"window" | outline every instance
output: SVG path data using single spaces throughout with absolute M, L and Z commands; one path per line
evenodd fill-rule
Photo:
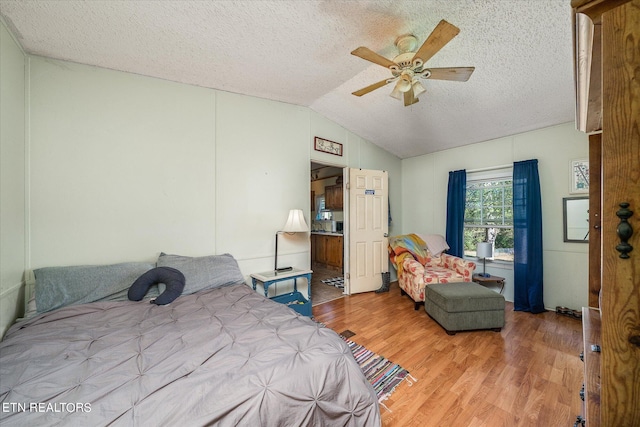
M 513 263 L 513 194 L 511 170 L 499 172 L 493 171 L 490 176 L 488 172 L 474 174 L 470 173 L 467 180 L 466 195 L 464 242 L 464 256 L 476 257 L 477 242 L 489 241 L 494 243 L 494 259 Z
M 331 211 L 330 211 L 326 209 L 325 201 L 325 196 L 326 195 L 322 194 L 318 196 L 316 196 L 316 215 L 315 219 L 318 220 L 322 220 L 331 219 Z

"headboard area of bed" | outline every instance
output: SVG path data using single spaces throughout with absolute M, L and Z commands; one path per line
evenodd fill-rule
M 104 265 L 89 265 L 46 267 L 25 271 L 25 286 L 24 317 L 16 321 L 20 321 L 62 307 L 100 301 L 124 301 L 128 299 L 128 290 L 137 279 L 156 267 L 166 267 L 178 270 L 185 276 L 185 285 L 181 294 L 186 295 L 202 290 L 234 283 L 245 282 L 245 278 L 242 274 L 234 257 L 229 254 L 213 255 L 196 257 L 168 254 L 162 252 L 155 263 L 149 262 L 133 262 Z M 163 283 L 158 284 L 150 287 L 144 299 L 152 299 L 157 297 L 166 289 Z

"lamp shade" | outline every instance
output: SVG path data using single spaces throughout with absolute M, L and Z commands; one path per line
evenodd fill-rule
M 288 218 L 282 230 L 280 231 L 291 233 L 301 232 L 305 232 L 310 231 L 305 221 L 302 209 L 293 209 L 289 211 Z
M 412 89 L 411 77 L 406 75 L 402 75 L 400 79 L 398 81 L 396 85 L 397 90 L 401 92 L 407 92 Z
M 422 84 L 417 80 L 412 84 L 413 88 L 414 97 L 416 97 L 416 98 L 421 94 L 425 92 L 426 90 Z
M 489 242 L 479 242 L 477 245 L 477 257 L 480 258 L 493 258 L 493 252 L 494 246 L 493 248 L 493 243 Z
M 398 89 L 398 85 L 396 84 L 394 87 L 393 91 L 390 94 L 390 96 L 396 99 L 401 100 L 402 100 L 403 96 L 403 92 L 402 92 Z

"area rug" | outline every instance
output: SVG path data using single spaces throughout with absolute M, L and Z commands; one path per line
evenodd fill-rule
M 407 370 L 385 358 L 369 350 L 365 347 L 356 343 L 348 338 L 357 335 L 348 329 L 338 334 L 345 342 L 348 346 L 366 378 L 374 388 L 380 405 L 384 407 L 387 411 L 392 412 L 383 402 L 394 392 L 398 385 L 405 380 L 409 386 L 418 381 Z M 314 320 L 321 327 L 328 328 L 324 323 Z
M 382 402 L 390 396 L 401 382 L 407 380 L 410 386 L 417 380 L 409 374 L 407 370 L 383 357 L 352 341 L 342 335 L 342 338 L 347 344 L 368 381 L 371 383 L 375 390 L 380 404 L 390 411 Z
M 344 280 L 343 276 L 339 276 L 341 277 L 336 277 L 322 280 L 322 284 L 323 283 L 339 288 L 344 288 Z

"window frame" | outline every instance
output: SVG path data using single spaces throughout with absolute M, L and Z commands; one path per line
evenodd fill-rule
M 501 181 L 508 180 L 513 181 L 513 170 L 512 165 L 508 167 L 503 167 L 487 169 L 474 172 L 467 172 L 466 188 L 468 192 L 469 185 L 480 182 L 495 181 Z M 469 228 L 485 228 L 485 236 L 489 229 L 509 229 L 513 230 L 513 225 L 494 225 L 472 224 L 467 224 L 465 219 L 464 226 L 465 230 Z M 491 260 L 496 266 L 501 265 L 512 268 L 514 260 L 508 260 L 492 258 Z M 479 260 L 478 256 L 465 254 L 462 256 L 466 259 L 475 260 Z M 467 207 L 467 201 L 465 196 L 465 214 Z M 504 198 L 501 206 L 505 207 Z M 513 213 L 513 202 L 512 200 L 511 210 Z M 502 223 L 504 223 L 504 211 Z

